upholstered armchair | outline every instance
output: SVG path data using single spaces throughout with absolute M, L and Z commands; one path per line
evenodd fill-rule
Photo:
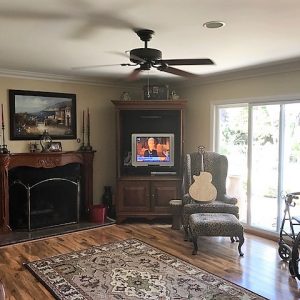
M 227 213 L 232 214 L 239 218 L 239 208 L 237 205 L 237 199 L 226 195 L 226 180 L 228 168 L 228 161 L 226 157 L 215 152 L 203 152 L 204 171 L 208 172 L 212 174 L 212 182 L 217 190 L 217 196 L 215 201 L 209 202 L 201 202 L 193 200 L 188 193 L 190 187 L 193 182 L 193 175 L 199 175 L 202 168 L 202 155 L 198 152 L 187 154 L 185 157 L 183 177 L 183 197 L 182 201 L 183 209 L 182 221 L 185 232 L 185 239 L 188 239 L 189 225 L 189 215 L 196 213 Z

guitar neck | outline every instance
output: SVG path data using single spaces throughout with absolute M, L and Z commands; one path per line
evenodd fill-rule
M 201 166 L 200 171 L 202 172 L 206 171 L 204 169 L 204 151 L 205 153 L 204 148 L 204 146 L 199 146 L 198 148 L 198 152 L 201 156 Z

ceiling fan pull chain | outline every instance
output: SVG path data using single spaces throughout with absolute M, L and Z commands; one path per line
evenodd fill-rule
M 148 76 L 147 81 L 147 96 L 149 100 L 150 97 L 150 93 L 149 78 L 149 70 L 147 71 L 148 75 L 147 73 Z

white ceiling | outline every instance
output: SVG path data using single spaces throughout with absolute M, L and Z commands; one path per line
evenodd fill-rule
M 154 0 L 25 0 L 0 0 L 0 70 L 9 70 L 73 76 L 84 76 L 96 79 L 115 78 L 124 78 L 135 68 L 118 66 L 79 69 L 75 67 L 128 63 L 129 59 L 123 55 L 127 50 L 143 47 L 143 43 L 131 28 L 145 28 L 154 30 L 155 34 L 147 46 L 162 50 L 164 59 L 183 58 L 210 58 L 215 62 L 215 66 L 181 66 L 177 68 L 201 75 L 205 75 L 265 64 L 272 64 L 280 61 L 300 59 L 300 0 Z M 224 21 L 227 26 L 217 29 L 208 29 L 203 27 L 203 23 L 212 20 Z M 150 76 L 159 76 L 163 74 L 155 69 L 150 71 Z M 166 74 L 171 79 L 177 76 Z M 147 73 L 142 75 L 144 79 Z

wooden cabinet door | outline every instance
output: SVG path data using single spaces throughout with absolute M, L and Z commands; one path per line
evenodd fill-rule
M 119 212 L 150 212 L 150 193 L 149 182 L 143 181 L 120 181 L 118 185 L 118 202 L 117 204 Z
M 179 190 L 179 185 L 177 181 L 153 181 L 151 184 L 151 207 L 153 212 L 162 213 L 168 213 L 170 212 L 169 201 L 173 199 L 178 199 L 179 195 L 180 195 Z

